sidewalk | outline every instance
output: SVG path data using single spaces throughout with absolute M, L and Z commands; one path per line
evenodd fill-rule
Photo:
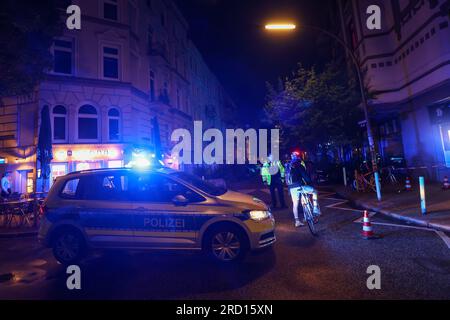
M 38 228 L 37 227 L 33 227 L 13 228 L 7 228 L 1 227 L 0 230 L 0 239 L 5 238 L 12 238 L 31 237 L 36 236 L 38 232 Z
M 382 201 L 378 201 L 375 193 L 359 193 L 354 191 L 351 187 L 347 187 L 336 185 L 332 186 L 335 191 L 341 196 L 357 205 L 366 209 L 378 212 L 387 216 L 420 226 L 427 227 L 446 232 L 450 232 L 450 190 L 443 191 L 441 184 L 432 184 L 428 183 L 426 186 L 426 195 L 427 215 L 421 215 L 420 204 L 419 186 L 413 184 L 413 191 L 409 192 L 401 191 L 400 193 L 392 188 L 386 188 L 382 189 Z

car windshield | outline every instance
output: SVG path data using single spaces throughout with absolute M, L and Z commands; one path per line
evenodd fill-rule
M 208 182 L 203 180 L 196 176 L 185 172 L 175 172 L 177 173 L 173 173 L 173 176 L 182 180 L 188 183 L 206 193 L 210 195 L 216 196 L 220 196 L 224 194 L 228 191 L 226 188 L 216 186 Z

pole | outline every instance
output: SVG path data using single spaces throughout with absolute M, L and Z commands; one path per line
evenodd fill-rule
M 424 177 L 419 177 L 420 189 L 421 210 L 422 215 L 426 215 L 427 214 L 426 207 L 425 188 L 425 181 Z
M 345 165 L 343 168 L 343 172 L 344 186 L 347 187 L 347 177 Z
M 377 172 L 374 173 L 375 179 L 376 189 L 377 197 L 378 201 L 381 201 L 381 186 L 379 177 L 379 173 Z

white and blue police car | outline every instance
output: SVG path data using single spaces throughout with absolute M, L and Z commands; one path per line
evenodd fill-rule
M 56 179 L 41 208 L 41 224 L 38 237 L 41 242 L 52 249 L 56 259 L 63 264 L 72 264 L 83 258 L 90 249 L 151 249 L 174 250 L 181 249 L 202 250 L 217 261 L 228 263 L 242 260 L 248 251 L 268 247 L 276 241 L 274 230 L 275 221 L 268 207 L 260 200 L 248 195 L 231 191 L 214 186 L 191 174 L 164 168 L 140 170 L 123 168 L 119 169 L 103 169 L 74 172 Z

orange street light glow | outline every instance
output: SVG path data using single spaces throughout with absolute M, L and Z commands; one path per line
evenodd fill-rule
M 296 25 L 294 24 L 267 24 L 265 27 L 266 30 L 292 30 L 296 29 Z

